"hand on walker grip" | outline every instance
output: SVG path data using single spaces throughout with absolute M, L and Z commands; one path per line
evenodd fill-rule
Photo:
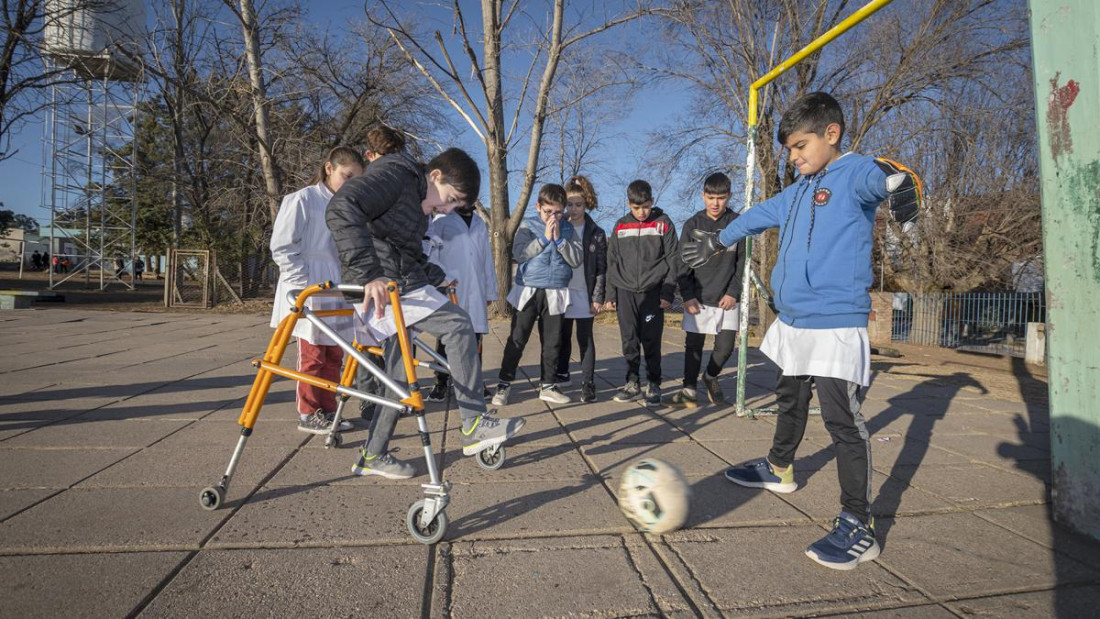
M 384 314 L 385 307 L 388 303 L 388 293 L 386 289 L 387 280 L 383 278 L 378 278 L 364 285 L 364 303 L 363 310 L 365 315 L 373 302 L 374 304 L 376 318 L 381 318 Z

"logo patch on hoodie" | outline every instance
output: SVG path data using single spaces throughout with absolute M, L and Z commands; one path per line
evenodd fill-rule
M 831 191 L 826 188 L 818 188 L 814 193 L 812 198 L 814 206 L 821 207 L 827 205 L 831 197 Z

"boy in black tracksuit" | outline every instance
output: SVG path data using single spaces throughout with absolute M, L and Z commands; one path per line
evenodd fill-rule
M 682 326 L 685 332 L 685 354 L 683 388 L 669 399 L 668 405 L 675 408 L 693 408 L 699 405 L 696 390 L 706 336 L 714 335 L 714 347 L 702 378 L 710 402 L 717 404 L 724 400 L 717 378 L 734 349 L 739 323 L 739 303 L 745 260 L 744 243 L 737 243 L 698 268 L 682 266 L 678 281 L 682 299 L 684 313 Z M 714 173 L 705 180 L 702 195 L 705 208 L 685 222 L 682 229 L 682 242 L 689 242 L 695 229 L 717 234 L 739 216 L 727 207 L 731 196 L 731 181 L 725 174 Z
M 663 311 L 671 307 L 680 263 L 676 233 L 672 221 L 658 208 L 653 208 L 652 189 L 646 181 L 637 180 L 628 185 L 627 194 L 630 213 L 617 221 L 608 244 L 607 309 L 617 309 L 624 356 L 627 362 L 626 384 L 613 398 L 619 402 L 631 401 L 641 394 L 639 375 L 640 366 L 639 343 L 644 351 L 648 384 L 645 396 L 647 405 L 659 406 L 661 402 L 661 339 L 663 332 Z

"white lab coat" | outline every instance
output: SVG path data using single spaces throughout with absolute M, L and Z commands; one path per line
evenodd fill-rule
M 327 281 L 340 282 L 340 263 L 335 243 L 325 221 L 326 207 L 333 194 L 322 182 L 302 189 L 284 197 L 274 224 L 270 246 L 273 259 L 280 271 L 270 325 L 274 328 L 288 313 L 293 304 L 285 297 L 288 291 Z M 292 334 L 315 345 L 335 345 L 336 343 L 322 333 L 310 321 L 299 319 Z M 351 308 L 341 297 L 313 295 L 307 302 L 311 310 Z M 343 337 L 349 340 L 353 337 L 354 321 L 349 317 L 324 318 L 325 322 Z
M 444 269 L 447 281 L 459 280 L 456 290 L 459 305 L 469 314 L 475 333 L 489 333 L 487 303 L 498 299 L 498 295 L 487 225 L 478 215 L 474 214 L 469 228 L 459 214 L 453 212 L 436 217 L 430 224 L 428 234 L 430 241 L 428 255 L 429 260 Z

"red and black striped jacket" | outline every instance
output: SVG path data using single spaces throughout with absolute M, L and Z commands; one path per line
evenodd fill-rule
M 609 238 L 608 247 L 607 300 L 615 300 L 617 288 L 632 292 L 644 292 L 660 286 L 662 298 L 672 303 L 680 265 L 679 246 L 674 225 L 668 216 L 659 208 L 653 208 L 646 221 L 638 221 L 629 213 L 617 221 Z

